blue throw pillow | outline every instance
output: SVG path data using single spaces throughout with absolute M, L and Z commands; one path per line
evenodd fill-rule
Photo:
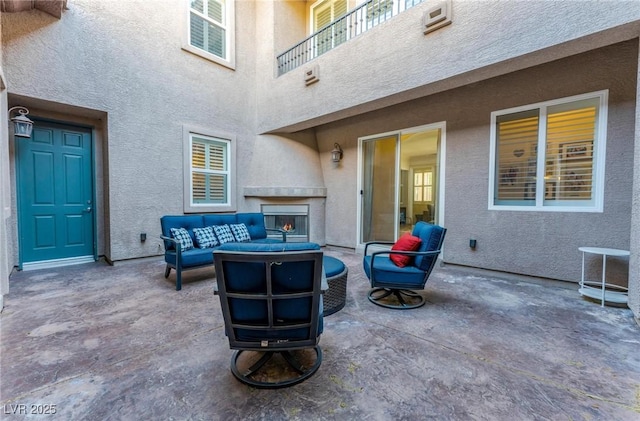
M 176 239 L 181 246 L 181 251 L 186 251 L 194 248 L 193 242 L 188 232 L 185 228 L 171 228 L 170 231 L 173 238 Z
M 213 229 L 217 237 L 220 244 L 223 244 L 236 241 L 233 235 L 229 226 L 225 224 L 226 225 L 221 225 L 213 226 Z
M 229 226 L 237 242 L 250 242 L 251 238 L 248 230 L 244 222 L 239 224 L 230 224 Z
M 218 239 L 216 237 L 212 226 L 203 228 L 194 228 L 193 230 L 195 238 L 200 248 L 211 248 L 219 245 Z

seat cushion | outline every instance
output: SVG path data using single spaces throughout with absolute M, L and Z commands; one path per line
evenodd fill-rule
M 413 266 L 408 266 L 401 268 L 395 265 L 385 254 L 375 256 L 373 271 L 373 276 L 372 276 L 370 264 L 373 256 L 369 255 L 364 257 L 363 262 L 363 268 L 373 287 L 399 288 L 410 289 L 422 289 L 426 281 L 425 272 Z
M 212 249 L 207 249 L 195 248 L 190 250 L 182 252 L 182 267 L 187 268 L 213 264 L 213 254 Z M 176 264 L 176 255 L 175 250 L 171 252 L 165 252 L 165 261 L 169 264 L 175 266 Z
M 340 260 L 336 258 L 329 256 L 323 256 L 323 264 L 326 278 L 331 278 L 340 274 L 345 270 L 345 264 Z
M 412 235 L 409 233 L 405 233 L 400 237 L 392 247 L 391 250 L 402 251 L 416 251 L 420 247 L 421 243 L 421 239 Z M 414 257 L 409 255 L 395 254 L 390 254 L 389 257 L 394 264 L 399 267 L 404 267 L 410 264 Z
M 421 244 L 417 251 L 421 252 L 428 251 L 434 251 L 439 250 L 442 245 L 444 230 L 442 227 L 424 222 L 418 222 L 414 228 L 412 235 L 413 235 L 421 239 Z M 434 255 L 432 256 L 418 256 L 415 258 L 414 265 L 424 271 L 428 271 L 432 267 L 438 257 Z
M 217 250 L 224 251 L 258 252 L 296 251 L 315 250 L 320 250 L 320 246 L 316 243 L 309 242 L 289 243 L 284 243 L 277 241 L 279 242 L 265 242 L 237 243 L 226 243 L 217 248 Z

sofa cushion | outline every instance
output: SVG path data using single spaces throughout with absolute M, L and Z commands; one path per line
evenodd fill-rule
M 182 252 L 187 251 L 194 248 L 193 242 L 191 237 L 187 229 L 183 228 L 171 228 L 170 231 L 173 238 L 180 243 Z
M 236 215 L 237 219 L 237 223 L 244 223 L 248 230 L 252 241 L 259 239 L 263 239 L 267 237 L 267 233 L 265 227 L 264 215 L 261 213 L 239 213 Z
M 229 226 L 230 225 L 217 225 L 212 227 L 217 237 L 220 244 L 225 244 L 231 242 L 236 242 L 235 238 Z
M 401 284 L 403 288 L 410 289 L 423 289 L 426 281 L 425 272 L 412 265 L 401 268 L 397 266 L 385 255 L 375 255 L 374 275 L 376 287 L 383 287 L 388 286 L 396 289 Z M 371 267 L 370 267 L 372 256 L 368 255 L 363 258 L 363 267 L 368 278 L 372 280 Z
M 247 228 L 243 222 L 239 224 L 229 224 L 230 229 L 237 242 L 247 242 L 251 241 L 251 237 Z
M 226 225 L 239 222 L 237 220 L 236 214 L 203 214 L 203 220 L 204 226 L 211 226 Z
M 421 243 L 421 239 L 412 235 L 409 233 L 405 233 L 398 239 L 391 249 L 393 251 L 416 251 L 419 247 Z M 389 254 L 389 257 L 393 263 L 399 267 L 404 267 L 410 264 L 414 257 L 409 255 L 395 254 Z
M 193 228 L 201 228 L 207 226 L 203 224 L 203 215 L 166 215 L 161 218 L 162 235 L 166 237 L 172 237 L 170 229 L 173 228 L 185 228 L 191 235 L 193 231 Z M 174 243 L 169 241 L 165 241 L 165 250 L 174 250 Z
M 198 228 L 194 228 L 193 230 L 195 238 L 199 248 L 211 248 L 219 245 L 220 244 L 214 232 L 213 227 L 209 226 L 210 227 Z
M 181 254 L 182 259 L 181 266 L 185 268 L 190 268 L 209 265 L 213 264 L 213 254 L 212 249 L 193 248 Z M 176 266 L 176 252 L 167 252 L 165 255 L 165 261 L 169 264 Z

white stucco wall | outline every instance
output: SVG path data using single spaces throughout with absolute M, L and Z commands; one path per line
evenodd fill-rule
M 422 14 L 434 3 L 428 1 L 408 10 L 304 65 L 282 76 L 266 78 L 258 86 L 259 121 L 257 131 L 295 130 L 333 121 L 467 84 L 637 36 L 640 16 L 640 2 L 620 0 L 612 2 L 590 1 L 476 1 L 452 0 L 453 24 L 424 36 L 421 25 Z M 320 81 L 307 87 L 303 83 L 303 72 L 313 65 L 319 66 Z M 300 34 L 298 42 L 309 34 Z M 284 52 L 278 49 L 273 55 Z

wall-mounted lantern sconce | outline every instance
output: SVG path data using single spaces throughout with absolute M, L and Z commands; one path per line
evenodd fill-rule
M 29 110 L 26 108 L 21 106 L 17 106 L 9 109 L 8 113 L 9 115 L 10 121 L 12 121 L 14 125 L 14 135 L 17 137 L 30 138 L 31 136 L 33 125 L 33 121 L 29 119 L 26 115 L 29 114 Z M 20 114 L 13 117 L 11 117 L 11 112 L 15 110 Z
M 334 148 L 331 152 L 331 158 L 332 162 L 336 163 L 340 162 L 343 156 L 343 152 L 339 144 L 338 143 L 334 143 Z

